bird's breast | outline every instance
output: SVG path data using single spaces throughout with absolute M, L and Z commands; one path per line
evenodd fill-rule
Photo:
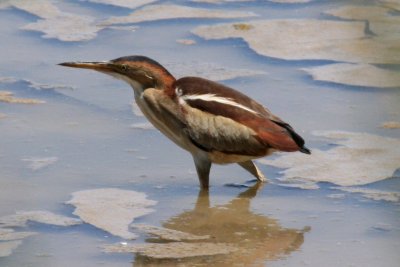
M 177 104 L 161 90 L 151 88 L 145 90 L 140 94 L 135 94 L 135 100 L 141 111 L 152 124 L 172 141 L 184 149 L 193 152 L 195 148 L 183 130 L 183 125 L 179 113 L 179 108 Z

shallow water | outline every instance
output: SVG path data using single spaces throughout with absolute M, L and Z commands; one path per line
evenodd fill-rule
M 231 254 L 173 259 L 156 259 L 132 253 L 104 253 L 102 246 L 118 243 L 168 243 L 132 229 L 140 238 L 130 241 L 115 236 L 88 223 L 65 227 L 30 221 L 27 226 L 11 228 L 17 231 L 34 231 L 36 235 L 28 237 L 8 256 L 0 258 L 0 266 L 124 266 L 181 265 L 264 266 L 398 266 L 400 243 L 399 199 L 388 201 L 372 199 L 366 195 L 341 190 L 335 184 L 319 182 L 318 189 L 306 190 L 286 184 L 279 169 L 262 164 L 258 165 L 271 182 L 261 186 L 248 181 L 252 177 L 235 165 L 212 167 L 210 194 L 200 194 L 192 158 L 155 130 L 131 126 L 146 121 L 144 117 L 133 114 L 131 104 L 134 95 L 128 85 L 97 73 L 60 67 L 57 63 L 76 60 L 104 60 L 132 54 L 146 55 L 169 67 L 174 74 L 196 73 L 196 64 L 209 63 L 225 70 L 240 69 L 262 71 L 268 74 L 234 78 L 223 82 L 253 97 L 292 125 L 306 140 L 309 148 L 326 150 L 336 145 L 329 140 L 313 135 L 312 131 L 333 130 L 365 133 L 400 139 L 400 130 L 379 127 L 386 121 L 400 121 L 400 88 L 360 87 L 314 80 L 300 69 L 327 64 L 327 60 L 284 60 L 258 55 L 241 39 L 204 40 L 190 31 L 199 26 L 231 22 L 247 23 L 253 19 L 326 18 L 322 13 L 330 9 L 351 4 L 378 6 L 379 2 L 349 1 L 315 1 L 305 4 L 277 4 L 266 2 L 245 2 L 217 4 L 170 1 L 174 3 L 194 7 L 257 13 L 259 17 L 220 19 L 215 18 L 177 19 L 139 23 L 137 30 L 102 29 L 92 40 L 71 42 L 41 38 L 42 33 L 19 29 L 37 20 L 36 16 L 14 8 L 0 10 L 0 77 L 14 77 L 16 82 L 0 83 L 0 90 L 12 92 L 15 97 L 41 100 L 46 103 L 33 105 L 0 102 L 0 218 L 21 211 L 45 210 L 73 218 L 74 207 L 65 203 L 75 191 L 100 188 L 117 188 L 142 192 L 157 203 L 151 208 L 155 211 L 138 218 L 134 222 L 173 229 L 197 235 L 209 235 L 213 238 L 207 242 L 233 244 L 237 250 Z M 127 16 L 129 9 L 79 1 L 55 1 L 61 11 L 94 17 L 98 21 L 114 16 Z M 400 193 L 399 170 L 387 179 L 361 186 L 366 189 Z M 177 43 L 178 39 L 195 40 L 194 46 Z M 35 84 L 49 85 L 50 89 L 34 89 Z M 38 169 L 31 166 L 32 162 L 43 163 Z M 384 66 L 398 71 L 398 64 Z

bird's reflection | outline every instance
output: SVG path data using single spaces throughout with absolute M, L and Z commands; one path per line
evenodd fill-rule
M 304 229 L 295 229 L 283 228 L 277 220 L 260 214 L 255 214 L 250 208 L 251 201 L 256 195 L 263 183 L 257 183 L 240 194 L 227 204 L 219 206 L 210 207 L 209 191 L 200 191 L 194 209 L 190 211 L 186 211 L 170 219 L 163 224 L 163 227 L 189 233 L 200 236 L 208 235 L 211 236 L 210 242 L 234 244 L 239 249 L 235 252 L 230 254 L 219 256 L 209 256 L 180 259 L 157 260 L 143 256 L 137 256 L 133 266 L 147 266 L 151 265 L 174 266 L 207 266 L 211 264 L 213 266 L 264 266 L 266 261 L 280 258 L 299 248 L 302 244 L 304 240 Z

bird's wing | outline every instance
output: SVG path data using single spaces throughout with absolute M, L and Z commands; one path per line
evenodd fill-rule
M 175 90 L 176 98 L 181 108 L 181 116 L 184 120 L 185 130 L 195 145 L 207 151 L 218 151 L 235 154 L 246 155 L 264 155 L 267 148 L 272 148 L 285 151 L 297 151 L 303 145 L 297 143 L 291 134 L 292 128 L 255 101 L 241 93 L 223 85 L 204 79 L 193 77 L 187 77 L 177 80 Z

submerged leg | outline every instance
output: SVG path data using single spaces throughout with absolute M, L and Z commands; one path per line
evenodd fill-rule
M 202 157 L 197 156 L 193 156 L 194 161 L 200 184 L 201 188 L 201 189 L 205 189 L 208 190 L 209 186 L 209 176 L 211 167 L 211 163 L 209 160 Z
M 248 160 L 250 161 L 239 162 L 238 164 L 245 169 L 254 176 L 260 181 L 263 182 L 267 181 L 267 180 L 260 170 L 258 168 L 253 162 L 254 161 Z

